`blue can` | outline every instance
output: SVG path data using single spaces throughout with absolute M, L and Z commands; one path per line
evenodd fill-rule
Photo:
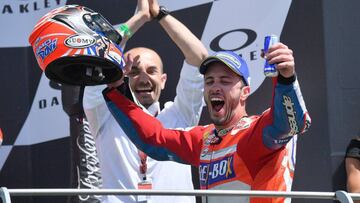
M 276 69 L 275 64 L 269 64 L 267 60 L 266 59 L 264 66 L 264 75 L 267 77 L 276 77 L 278 75 L 278 71 Z M 274 44 L 279 42 L 279 38 L 275 35 L 269 35 L 271 36 L 266 36 L 264 42 L 264 52 L 267 53 L 268 49 Z

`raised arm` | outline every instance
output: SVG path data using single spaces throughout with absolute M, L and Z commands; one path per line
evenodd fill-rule
M 107 85 L 102 85 L 100 86 L 87 86 L 84 93 L 83 104 L 84 110 L 88 119 L 90 123 L 91 129 L 94 135 L 96 136 L 101 127 L 104 126 L 107 119 L 111 115 L 107 108 L 106 104 L 102 95 L 102 91 Z M 120 46 L 124 47 L 126 43 L 135 32 L 148 21 L 151 20 L 151 16 L 150 16 L 148 0 L 137 0 L 137 12 L 124 23 L 117 27 L 115 27 L 118 32 L 123 36 L 123 40 L 121 41 Z M 109 85 L 115 87 L 122 83 L 122 80 L 119 80 Z M 127 34 L 123 29 L 128 29 Z M 124 25 L 126 27 L 120 27 Z
M 123 39 L 120 44 L 121 47 L 124 48 L 126 43 L 135 32 L 147 22 L 151 20 L 151 16 L 149 10 L 149 5 L 148 0 L 137 0 L 137 10 L 135 14 L 129 19 L 124 23 L 117 27 L 116 26 L 116 30 L 123 36 Z
M 272 108 L 264 114 L 269 125 L 264 129 L 263 140 L 264 144 L 269 148 L 276 149 L 285 145 L 294 135 L 301 134 L 307 130 L 310 126 L 311 120 L 308 114 L 295 73 L 295 64 L 292 50 L 282 43 L 278 43 L 269 49 L 269 52 L 265 56 L 271 64 L 274 63 L 280 75 L 275 80 L 275 89 Z
M 204 59 L 208 56 L 208 52 L 203 44 L 185 25 L 169 14 L 160 19 L 159 22 L 163 28 L 180 49 L 184 56 L 187 63 L 194 66 L 198 67 Z M 154 18 L 159 15 L 159 5 L 157 0 L 149 0 L 149 4 L 151 16 Z
M 103 92 L 107 105 L 113 116 L 130 139 L 136 146 L 139 149 L 154 159 L 161 161 L 166 161 L 168 160 L 197 166 L 199 165 L 200 147 L 198 147 L 202 142 L 203 127 L 196 127 L 190 130 L 191 131 L 165 129 L 160 121 L 145 112 L 121 93 L 120 93 L 119 89 L 105 89 Z M 125 93 L 126 91 L 120 90 Z

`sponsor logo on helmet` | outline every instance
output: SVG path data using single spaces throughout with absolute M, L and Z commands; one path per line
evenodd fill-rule
M 116 62 L 121 66 L 125 66 L 125 63 L 122 57 L 120 56 L 122 55 L 120 55 L 114 51 L 109 51 L 108 55 L 112 61 Z
M 57 38 L 55 39 L 49 39 L 47 40 L 38 47 L 36 51 L 36 56 L 41 58 L 43 60 L 57 48 L 57 43 L 58 39 Z
M 88 47 L 94 45 L 96 41 L 92 36 L 83 34 L 74 34 L 76 35 L 69 36 L 69 37 L 65 39 L 64 44 L 69 47 L 72 48 L 83 48 Z

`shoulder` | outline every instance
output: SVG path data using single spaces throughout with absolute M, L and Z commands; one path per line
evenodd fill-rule
M 348 145 L 346 150 L 346 154 L 345 157 L 348 158 L 354 158 L 360 160 L 360 141 L 359 137 L 355 137 L 357 138 L 353 138 Z

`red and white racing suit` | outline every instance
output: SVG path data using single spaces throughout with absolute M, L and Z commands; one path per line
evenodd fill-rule
M 202 126 L 196 126 L 189 130 L 172 130 L 163 128 L 160 122 L 143 112 L 138 106 L 131 102 L 116 90 L 105 90 L 104 95 L 110 110 L 131 140 L 140 149 L 156 160 L 172 160 L 177 162 L 190 164 L 199 167 L 200 184 L 202 189 L 249 190 L 264 190 L 287 191 L 291 190 L 295 159 L 296 135 L 304 132 L 310 126 L 310 120 L 297 81 L 294 76 L 293 81 L 282 84 L 276 81 L 272 107 L 260 115 L 256 116 L 244 117 L 234 126 L 220 131 L 216 131 L 214 125 Z M 259 198 L 215 196 L 206 197 L 206 202 L 290 202 L 290 199 L 280 198 Z

